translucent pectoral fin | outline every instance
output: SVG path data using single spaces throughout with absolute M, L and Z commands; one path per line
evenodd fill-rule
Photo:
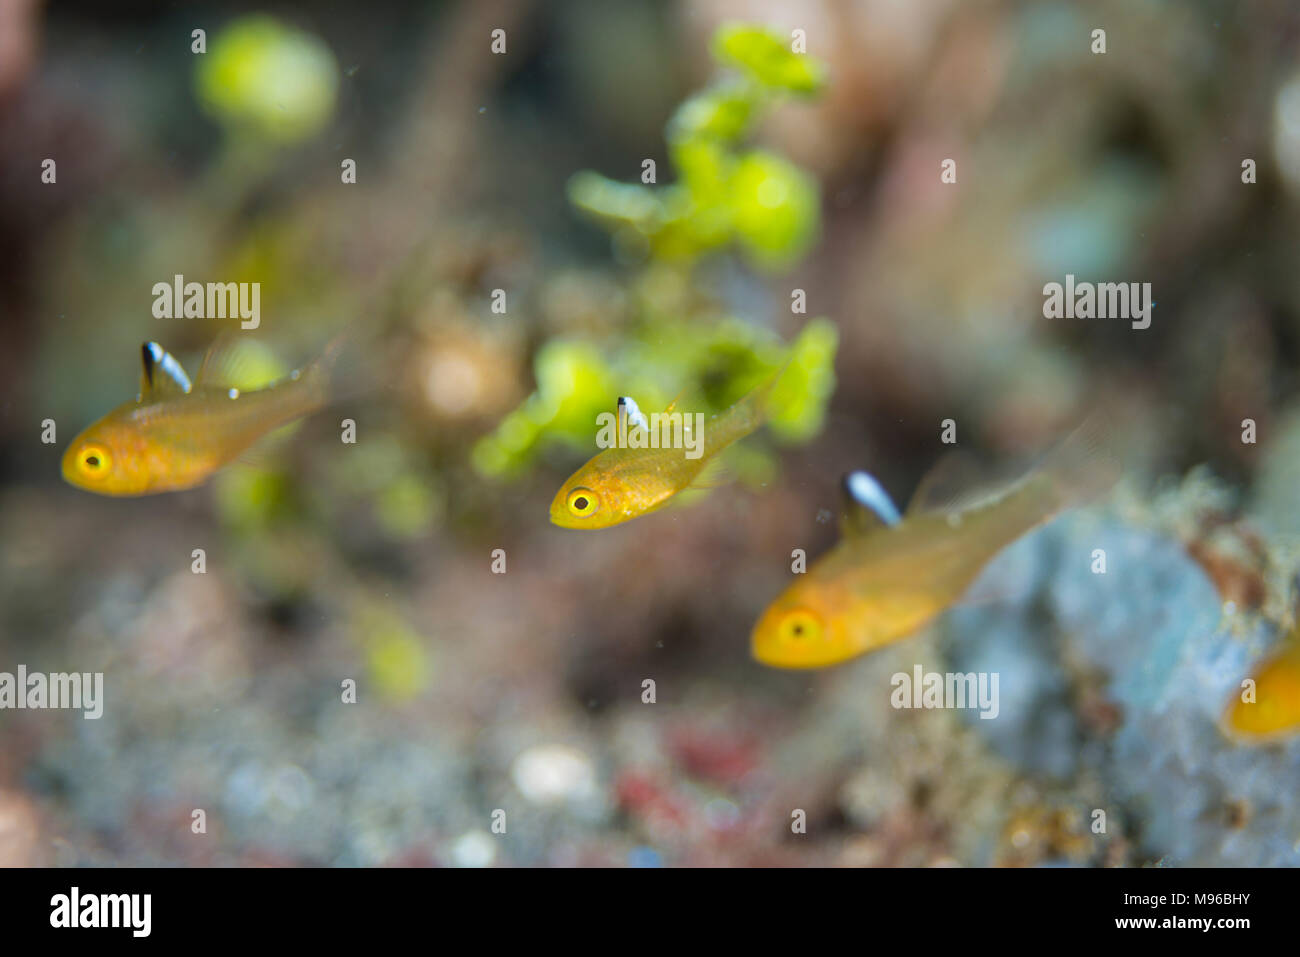
M 275 467 L 276 461 L 289 438 L 303 426 L 301 421 L 291 422 L 271 431 L 240 452 L 233 463 L 260 470 L 269 470 Z
M 696 490 L 717 488 L 729 484 L 735 480 L 735 476 L 733 472 L 721 458 L 714 457 L 697 475 L 687 488 Z

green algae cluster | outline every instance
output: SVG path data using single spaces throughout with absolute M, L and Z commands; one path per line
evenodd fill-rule
M 835 386 L 833 363 L 839 336 L 835 326 L 824 317 L 810 321 L 792 345 L 786 346 L 773 334 L 733 318 L 710 323 L 679 322 L 654 326 L 655 334 L 634 336 L 610 356 L 583 340 L 555 339 L 541 348 L 534 361 L 538 389 L 520 407 L 507 415 L 497 429 L 474 446 L 473 465 L 483 475 L 507 475 L 522 472 L 542 445 L 562 444 L 576 451 L 591 450 L 597 414 L 612 411 L 618 394 L 632 395 L 645 411 L 661 410 L 681 393 L 678 409 L 711 413 L 725 409 L 778 370 L 783 372 L 774 389 L 769 427 L 775 438 L 792 444 L 808 441 L 821 431 L 827 402 Z
M 788 96 L 812 97 L 822 89 L 825 70 L 818 60 L 791 52 L 788 44 L 762 28 L 735 25 L 722 27 L 713 40 L 714 57 L 729 70 L 709 87 L 687 99 L 675 112 L 666 131 L 668 153 L 679 179 L 670 186 L 619 183 L 591 170 L 580 172 L 570 180 L 568 191 L 572 205 L 607 228 L 619 246 L 629 250 L 645 249 L 654 258 L 692 262 L 711 252 L 735 245 L 752 265 L 764 270 L 777 270 L 794 264 L 811 249 L 820 232 L 820 195 L 816 180 L 788 160 L 769 151 L 744 144 L 772 104 Z
M 226 126 L 269 142 L 289 144 L 304 140 L 319 131 L 333 116 L 339 81 L 337 64 L 331 51 L 318 37 L 282 23 L 267 15 L 252 15 L 236 19 L 212 37 L 209 50 L 198 59 L 195 77 L 197 97 L 206 110 Z
M 814 97 L 825 85 L 825 68 L 818 60 L 792 51 L 790 42 L 761 28 L 727 24 L 714 37 L 713 54 L 723 70 L 714 82 L 682 103 L 667 124 L 666 141 L 677 180 L 670 184 L 621 183 L 594 171 L 580 171 L 569 180 L 568 195 L 574 208 L 607 230 L 621 259 L 641 258 L 643 286 L 693 280 L 696 264 L 709 255 L 734 251 L 763 276 L 790 269 L 808 253 L 820 235 L 820 194 L 815 178 L 784 157 L 746 143 L 772 104 L 789 97 Z M 678 312 L 657 308 L 646 295 L 628 327 L 614 331 L 604 343 L 562 336 L 548 340 L 533 359 L 537 390 L 473 448 L 473 466 L 483 476 L 504 477 L 525 473 L 540 451 L 555 444 L 577 451 L 590 450 L 596 415 L 612 410 L 617 395 L 632 395 L 646 412 L 661 409 L 680 394 L 685 409 L 712 413 L 726 408 L 788 362 L 773 397 L 772 435 L 780 442 L 806 442 L 819 433 L 835 382 L 833 366 L 839 336 L 829 319 L 811 319 L 792 344 L 740 317 L 700 308 Z M 757 466 L 753 474 L 772 472 Z

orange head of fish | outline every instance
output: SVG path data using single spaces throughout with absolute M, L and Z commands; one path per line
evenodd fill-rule
M 114 413 L 91 425 L 72 441 L 62 457 L 62 475 L 67 482 L 86 491 L 113 496 L 143 495 L 159 490 L 156 456 L 148 454 L 148 449 L 143 447 L 140 435 Z
M 752 631 L 751 648 L 753 657 L 762 664 L 778 668 L 797 669 L 826 667 L 839 664 L 862 653 L 866 646 L 850 632 L 848 616 L 839 611 L 845 600 L 836 588 L 806 579 L 790 586 L 765 611 Z
M 550 509 L 550 520 L 560 527 L 591 530 L 606 528 L 650 512 L 667 502 L 674 490 L 667 478 L 633 467 L 623 459 L 612 458 L 605 452 L 594 457 L 565 482 L 554 497 Z

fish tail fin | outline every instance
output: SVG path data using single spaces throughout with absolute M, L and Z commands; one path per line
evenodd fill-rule
M 791 365 L 791 358 L 787 357 L 776 370 L 772 373 L 749 394 L 743 401 L 748 403 L 757 427 L 765 423 L 771 418 L 773 410 L 773 396 L 777 385 Z
M 835 333 L 834 326 L 825 319 L 811 321 L 788 346 L 778 366 L 754 388 L 728 409 L 724 420 L 715 425 L 718 448 L 759 429 L 788 410 L 793 393 L 801 399 L 806 390 L 809 363 L 818 361 L 818 352 L 824 352 L 827 337 L 834 341 Z M 833 343 L 830 351 L 833 356 Z
M 780 406 L 778 388 L 792 369 L 799 354 L 804 335 L 802 334 L 788 347 L 778 366 L 757 386 L 736 404 L 743 407 L 754 422 L 756 428 L 768 422 Z
M 1086 503 L 1103 496 L 1115 485 L 1122 473 L 1122 465 L 1114 444 L 1114 415 L 1108 409 L 1098 409 L 1092 413 L 1048 454 L 1038 469 L 1040 474 L 1050 479 L 1055 511 Z
M 768 392 L 763 398 L 763 420 L 772 425 L 774 438 L 779 442 L 786 443 L 806 440 L 820 430 L 830 396 L 835 387 L 834 360 L 838 343 L 838 330 L 827 318 L 818 318 L 808 321 L 787 347 L 784 357 L 770 383 Z
M 711 423 L 710 431 L 706 433 L 706 451 L 713 452 L 759 429 L 770 417 L 772 391 L 785 366 L 771 374 L 761 383 L 740 399 Z
M 325 406 L 335 395 L 334 371 L 340 357 L 342 344 L 338 335 L 327 345 L 321 354 L 302 369 L 301 380 L 304 391 L 310 398 L 312 405 Z
M 957 451 L 945 456 L 922 481 L 907 509 L 907 518 L 930 512 L 946 515 L 950 522 L 956 517 L 982 515 L 997 523 L 989 541 L 1002 547 L 1065 510 L 1103 496 L 1121 476 L 1120 461 L 1112 445 L 1111 416 L 1101 411 L 1094 413 L 1053 448 L 1033 468 L 1014 479 L 983 477 L 969 456 Z
M 362 359 L 362 324 L 358 319 L 349 322 L 326 343 L 319 356 L 304 368 L 303 374 L 309 394 L 321 405 L 366 395 L 377 390 L 383 378 L 377 374 L 372 364 Z

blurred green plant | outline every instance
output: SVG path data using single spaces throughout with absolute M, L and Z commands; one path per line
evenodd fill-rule
M 277 144 L 296 143 L 318 132 L 333 115 L 339 81 L 337 64 L 329 48 L 317 37 L 285 25 L 268 15 L 252 15 L 236 19 L 212 38 L 210 51 L 198 59 L 195 76 L 197 97 L 208 112 L 233 131 Z
M 685 392 L 678 409 L 711 412 L 724 410 L 788 362 L 774 390 L 769 430 L 778 440 L 792 444 L 808 441 L 822 429 L 826 404 L 835 386 L 833 363 L 838 340 L 837 328 L 828 319 L 810 320 L 792 346 L 786 347 L 775 335 L 735 319 L 704 325 L 682 321 L 654 325 L 654 335 L 637 336 L 610 358 L 586 342 L 563 339 L 547 343 L 535 356 L 536 392 L 472 449 L 473 465 L 482 475 L 513 476 L 527 469 L 540 445 L 556 443 L 591 452 L 597 414 L 614 410 L 617 395 L 633 395 L 646 412 L 661 410 L 680 392 Z
M 683 102 L 671 119 L 666 132 L 670 160 L 680 176 L 676 184 L 665 186 L 620 183 L 590 170 L 572 176 L 568 188 L 569 199 L 579 209 L 609 229 L 619 247 L 628 251 L 643 250 L 654 258 L 693 262 L 705 254 L 735 244 L 756 267 L 773 271 L 793 264 L 811 248 L 820 233 L 820 196 L 816 180 L 783 157 L 759 148 L 743 148 L 742 142 L 770 106 L 783 96 L 814 96 L 824 87 L 825 68 L 815 58 L 792 52 L 784 41 L 762 28 L 740 25 L 723 26 L 713 39 L 714 58 L 735 71 Z
M 353 610 L 351 632 L 362 646 L 368 672 L 380 697 L 386 701 L 400 702 L 417 696 L 427 688 L 432 676 L 432 669 L 423 637 L 409 626 L 401 616 L 379 601 L 368 598 Z
M 608 349 L 584 340 L 561 338 L 544 343 L 534 358 L 536 391 L 472 449 L 473 466 L 483 476 L 516 476 L 527 469 L 540 449 L 554 443 L 590 452 L 597 414 L 612 411 L 618 394 L 632 395 L 647 413 L 661 409 L 682 392 L 681 408 L 709 413 L 725 410 L 784 363 L 789 363 L 774 392 L 770 432 L 779 442 L 806 442 L 820 431 L 835 382 L 833 364 L 839 336 L 829 319 L 812 319 L 789 347 L 774 334 L 733 317 L 699 321 L 685 305 L 693 264 L 705 255 L 735 244 L 750 262 L 764 270 L 790 266 L 808 251 L 820 232 L 820 195 L 815 179 L 772 152 L 740 145 L 768 107 L 782 96 L 813 96 L 823 88 L 825 68 L 813 58 L 791 52 L 780 38 L 761 28 L 729 24 L 718 31 L 712 48 L 717 61 L 733 70 L 679 106 L 667 127 L 667 141 L 680 181 L 670 187 L 619 183 L 591 171 L 577 173 L 568 184 L 574 206 L 608 226 L 618 247 L 640 247 L 648 256 L 647 267 L 638 285 L 639 320 L 631 330 L 620 330 Z M 737 473 L 756 482 L 769 480 L 775 467 L 767 452 L 738 453 Z

